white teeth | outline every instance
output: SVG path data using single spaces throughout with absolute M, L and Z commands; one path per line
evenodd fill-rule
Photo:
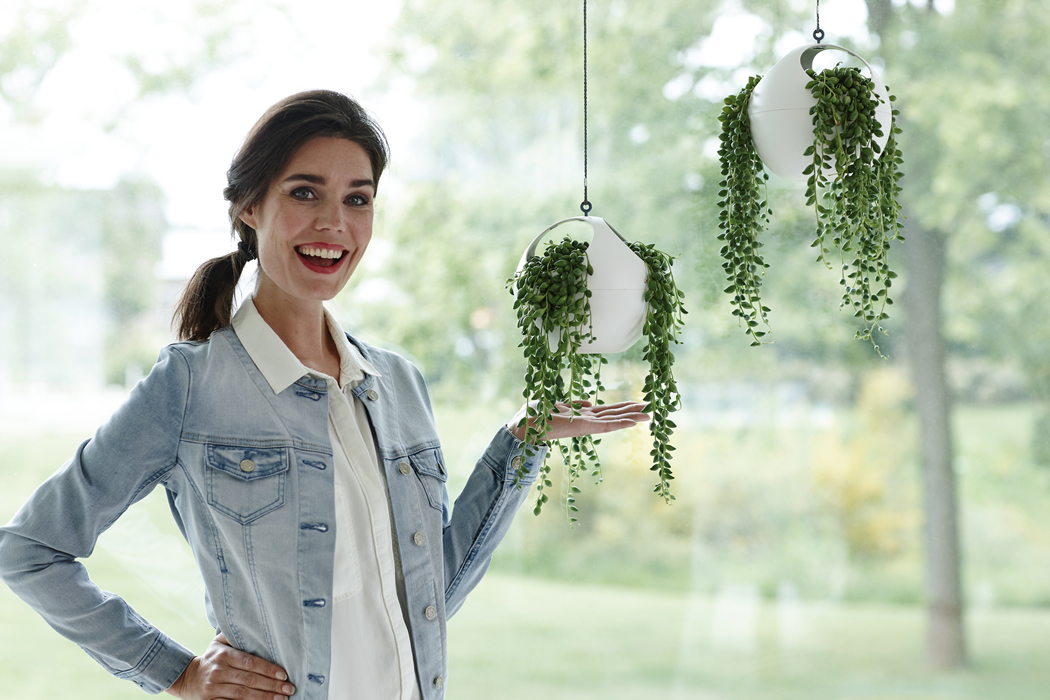
M 328 249 L 311 246 L 298 246 L 297 250 L 304 255 L 329 259 L 336 259 L 342 256 L 344 251 L 340 249 Z

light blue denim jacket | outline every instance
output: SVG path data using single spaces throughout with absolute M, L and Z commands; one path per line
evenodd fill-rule
M 328 400 L 326 382 L 306 376 L 276 395 L 230 328 L 223 328 L 206 342 L 171 344 L 122 407 L 68 463 L 39 488 L 0 533 L 0 576 L 59 632 L 76 643 L 112 673 L 156 694 L 170 687 L 194 655 L 139 616 L 123 599 L 98 590 L 76 558 L 90 556 L 97 539 L 128 507 L 162 484 L 177 524 L 190 545 L 205 582 L 207 620 L 236 647 L 282 665 L 297 688 L 296 698 L 327 699 L 330 658 L 332 577 L 335 540 L 332 449 L 328 432 Z M 453 509 L 449 508 L 445 466 L 424 381 L 417 369 L 399 356 L 352 340 L 382 376 L 369 376 L 353 391 L 368 411 L 388 484 L 418 678 L 424 700 L 443 698 L 447 663 L 446 622 L 481 578 L 523 499 L 545 451 L 525 457 L 522 443 L 502 427 L 477 464 Z M 531 476 L 519 489 L 513 479 L 522 459 Z

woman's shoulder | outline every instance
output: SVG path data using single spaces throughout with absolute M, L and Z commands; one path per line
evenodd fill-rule
M 169 371 L 188 371 L 193 374 L 208 366 L 220 365 L 229 362 L 236 362 L 237 354 L 229 338 L 235 337 L 230 326 L 216 331 L 208 339 L 199 341 L 179 341 L 168 344 L 160 349 L 155 369 L 165 368 Z
M 401 350 L 388 347 L 383 347 L 357 339 L 348 333 L 346 338 L 360 351 L 362 355 L 377 371 L 382 376 L 398 380 L 408 380 L 421 385 L 425 384 L 422 372 L 412 360 Z
M 407 358 L 404 351 L 387 346 L 383 346 L 361 340 L 346 332 L 348 340 L 362 355 L 368 361 L 381 371 L 379 364 L 392 368 L 403 368 L 418 371 L 415 364 Z

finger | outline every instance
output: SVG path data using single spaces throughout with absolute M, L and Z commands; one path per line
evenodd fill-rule
M 645 414 L 645 410 L 646 404 L 638 402 L 620 402 L 620 403 L 597 406 L 589 410 L 592 415 L 609 416 L 623 416 L 641 414 Z
M 577 411 L 586 412 L 601 412 L 631 410 L 640 411 L 646 404 L 641 402 L 633 401 L 624 401 L 612 403 L 593 404 L 589 401 L 580 401 L 578 402 L 573 402 L 573 406 Z M 555 406 L 560 413 L 564 409 L 569 408 L 567 403 L 557 403 Z
M 565 413 L 570 412 L 570 407 L 568 402 L 559 402 L 554 404 L 554 413 Z M 572 402 L 572 408 L 578 410 L 582 408 L 590 408 L 594 404 L 587 400 L 578 400 Z
M 614 419 L 595 421 L 589 421 L 586 426 L 586 432 L 583 434 L 600 434 L 630 428 L 643 421 L 643 419 L 627 418 Z
M 607 433 L 632 427 L 651 418 L 645 413 L 632 413 L 619 416 L 596 417 L 588 414 L 579 415 L 574 418 L 559 418 L 553 421 L 547 434 L 548 439 L 554 440 L 566 437 L 577 437 Z
M 625 418 L 633 418 L 637 420 L 648 420 L 648 414 L 644 413 L 645 404 L 638 402 L 621 402 L 614 404 L 608 404 L 585 408 L 577 411 L 573 418 L 586 417 L 591 417 L 599 420 Z
M 634 401 L 622 401 L 618 402 L 602 404 L 595 407 L 595 409 L 602 410 L 621 410 L 625 409 L 630 410 L 641 411 L 646 406 L 646 402 Z
M 290 682 L 274 680 L 261 675 L 239 670 L 229 670 L 215 674 L 214 684 L 219 693 L 218 697 L 243 698 L 249 698 L 253 700 L 272 700 L 276 697 L 286 697 L 294 694 L 295 688 Z
M 261 658 L 241 651 L 231 646 L 227 646 L 220 654 L 225 665 L 237 670 L 265 678 L 281 681 L 287 680 L 288 677 L 284 669 Z

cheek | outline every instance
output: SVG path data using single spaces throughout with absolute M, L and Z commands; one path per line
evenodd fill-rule
M 260 256 L 263 250 L 267 250 L 273 253 L 277 252 L 286 242 L 290 237 L 290 233 L 296 230 L 296 223 L 294 215 L 281 211 L 260 222 L 260 228 L 256 229 Z

